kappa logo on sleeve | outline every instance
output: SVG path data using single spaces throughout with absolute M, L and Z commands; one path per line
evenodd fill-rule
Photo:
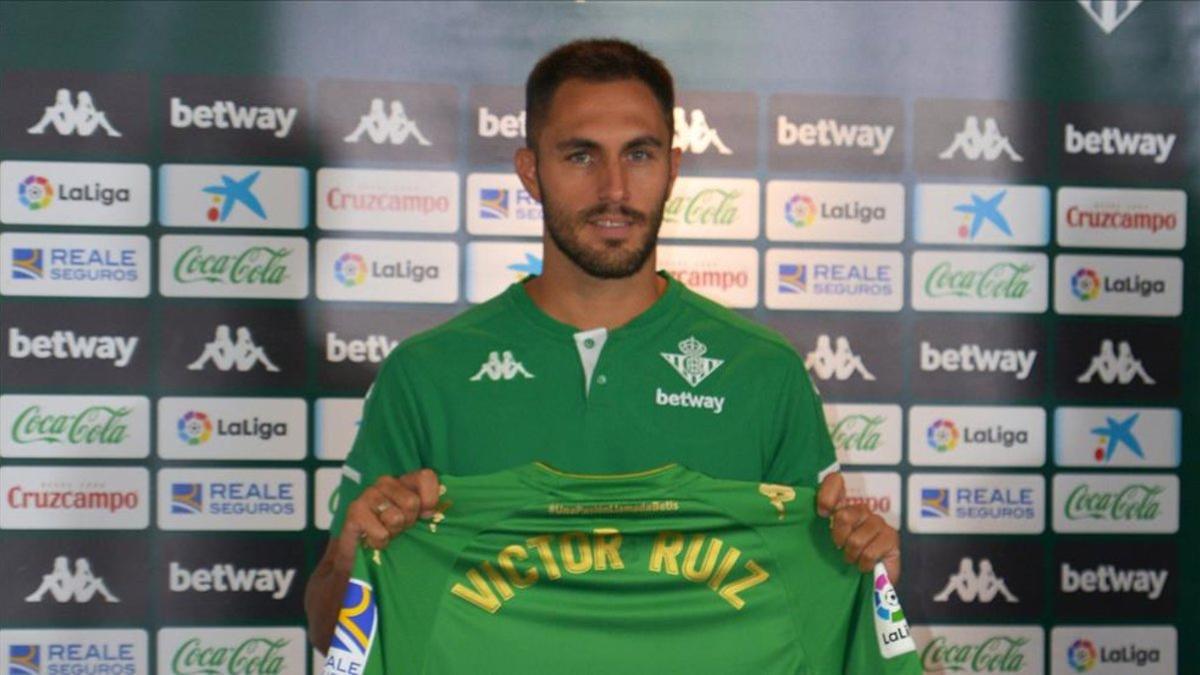
M 350 579 L 335 629 L 334 635 L 324 667 L 324 675 L 348 675 L 364 672 L 378 625 L 378 613 L 372 586 L 365 582 L 355 579 Z

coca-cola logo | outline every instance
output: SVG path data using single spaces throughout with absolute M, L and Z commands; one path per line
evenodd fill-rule
M 133 408 L 96 405 L 87 407 L 75 414 L 68 413 L 62 414 L 44 413 L 41 405 L 30 405 L 18 413 L 10 431 L 10 438 L 16 444 L 41 443 L 89 444 L 111 445 L 123 443 L 129 436 L 128 419 Z
M 184 250 L 173 267 L 173 277 L 181 283 L 209 282 L 216 283 L 278 285 L 290 278 L 286 261 L 293 251 L 284 247 L 251 246 L 238 253 L 232 254 L 207 253 L 202 245 L 193 245 Z
M 968 642 L 956 643 L 944 636 L 937 636 L 926 645 L 921 654 L 922 663 L 926 672 L 939 672 L 943 671 L 958 672 L 1021 672 L 1027 663 L 1023 650 L 1029 642 L 1029 638 L 1023 638 L 1006 635 L 993 635 L 979 642 Z
M 929 297 L 940 297 L 947 296 L 985 298 L 1007 298 L 1016 299 L 1025 297 L 1030 291 L 1029 275 L 1033 268 L 1031 264 L 1021 264 L 1005 262 L 997 263 L 980 270 L 956 270 L 950 262 L 944 261 L 934 266 L 924 282 L 925 290 Z
M 288 639 L 280 638 L 252 637 L 233 645 L 206 645 L 200 638 L 192 638 L 185 641 L 175 653 L 171 661 L 172 672 L 177 675 L 264 675 L 284 672 L 287 661 L 283 651 L 290 643 Z
M 730 225 L 734 223 L 738 214 L 737 201 L 741 194 L 738 190 L 724 190 L 717 188 L 701 189 L 693 195 L 673 195 L 666 203 L 664 210 L 664 220 L 669 223 L 712 225 Z
M 1070 492 L 1065 505 L 1065 515 L 1070 520 L 1085 519 L 1133 520 L 1147 521 L 1156 519 L 1160 510 L 1159 496 L 1165 491 L 1162 486 L 1133 483 L 1115 491 L 1093 491 L 1087 483 L 1081 483 Z

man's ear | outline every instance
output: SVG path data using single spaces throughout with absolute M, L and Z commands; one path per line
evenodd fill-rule
M 534 150 L 527 147 L 519 147 L 514 154 L 514 166 L 517 174 L 527 192 L 538 202 L 542 201 L 539 189 L 539 182 L 537 176 L 537 156 Z

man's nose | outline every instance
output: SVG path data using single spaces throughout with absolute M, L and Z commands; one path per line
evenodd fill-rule
M 601 174 L 600 199 L 605 202 L 612 203 L 624 203 L 628 196 L 628 178 L 626 169 L 619 159 L 607 161 Z

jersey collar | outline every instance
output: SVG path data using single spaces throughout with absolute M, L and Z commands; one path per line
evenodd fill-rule
M 662 295 L 647 309 L 624 325 L 609 332 L 611 336 L 640 330 L 645 327 L 653 325 L 671 315 L 678 304 L 682 293 L 682 285 L 663 270 L 657 273 L 667 281 L 667 286 Z M 530 298 L 522 282 L 511 284 L 505 294 L 515 309 L 537 327 L 558 336 L 573 340 L 575 335 L 581 331 L 577 328 L 559 321 L 543 312 Z
M 523 481 L 558 491 L 583 491 L 596 496 L 603 494 L 615 496 L 624 491 L 663 487 L 676 487 L 699 475 L 676 462 L 641 471 L 622 473 L 578 473 L 564 471 L 542 462 L 534 462 L 512 469 Z

